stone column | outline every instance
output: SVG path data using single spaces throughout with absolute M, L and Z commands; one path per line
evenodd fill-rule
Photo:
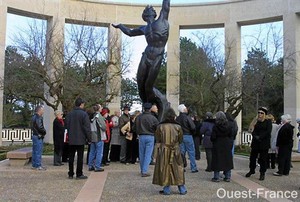
M 3 85 L 4 79 L 5 60 L 5 48 L 6 30 L 7 12 L 7 7 L 4 2 L 1 1 L 3 0 L 0 0 L 0 73 L 1 85 Z M 1 123 L 0 132 L 1 136 L 0 137 L 0 147 L 2 144 L 2 136 L 3 118 L 3 92 L 4 94 L 3 88 L 0 88 L 0 125 Z
M 53 16 L 47 20 L 47 32 L 46 41 L 47 45 L 46 52 L 46 60 L 45 65 L 50 79 L 57 80 L 57 77 L 60 77 L 62 72 L 61 73 L 63 63 L 63 59 L 64 43 L 64 31 L 65 19 L 57 14 L 57 16 Z M 55 119 L 54 110 L 53 108 L 48 106 L 45 103 L 44 123 L 47 133 L 45 137 L 45 142 L 49 143 L 53 143 L 53 120 Z M 57 97 L 54 97 L 49 94 L 49 88 L 46 84 L 44 90 L 46 99 L 50 102 L 53 103 L 57 101 Z M 57 108 L 61 110 L 61 105 Z
M 108 36 L 109 40 L 108 47 L 108 59 L 109 65 L 107 71 L 106 93 L 106 95 L 107 99 L 111 101 L 107 103 L 109 108 L 111 112 L 112 115 L 114 111 L 116 111 L 120 110 L 121 94 L 121 83 L 122 79 L 121 68 L 121 57 L 122 37 L 120 29 L 116 29 L 109 25 L 108 30 Z
M 227 60 L 226 68 L 225 72 L 227 75 L 227 82 L 229 86 L 229 87 L 226 92 L 227 96 L 233 96 L 237 95 L 237 96 L 241 94 L 241 38 L 241 27 L 234 21 L 228 21 L 230 22 L 225 22 L 225 57 Z M 238 146 L 241 142 L 242 116 L 242 112 L 240 112 L 238 116 L 235 119 L 237 122 L 239 128 L 235 143 Z M 228 108 L 228 103 L 225 102 L 225 109 Z
M 166 90 L 167 88 L 166 96 L 171 105 L 171 107 L 176 111 L 174 112 L 178 112 L 177 108 L 179 104 L 180 76 L 180 39 L 179 41 L 180 36 L 180 32 L 179 25 L 170 25 L 170 29 L 169 38 L 167 44 L 167 75 Z
M 300 84 L 300 16 L 292 12 L 283 15 L 284 51 L 284 73 L 285 71 L 284 78 L 284 114 L 290 114 L 292 117 L 292 125 L 297 126 L 295 119 L 300 117 L 300 94 L 299 90 Z M 293 149 L 297 149 L 298 145 L 297 137 L 295 135 L 294 139 L 294 145 Z M 296 135 L 297 127 L 295 127 L 295 133 Z

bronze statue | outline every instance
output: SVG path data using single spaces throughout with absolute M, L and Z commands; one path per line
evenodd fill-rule
M 159 120 L 161 120 L 164 112 L 169 105 L 164 95 L 162 95 L 160 91 L 153 87 L 159 72 L 164 54 L 166 44 L 168 39 L 169 33 L 169 26 L 168 19 L 170 7 L 170 0 L 163 0 L 162 7 L 159 17 L 156 19 L 157 15 L 155 11 L 152 6 L 146 6 L 143 12 L 142 17 L 147 24 L 134 29 L 130 29 L 122 24 L 112 24 L 113 27 L 118 28 L 125 34 L 131 37 L 136 36 L 145 35 L 146 40 L 148 44 L 143 54 L 138 68 L 137 75 L 137 81 L 139 93 L 141 99 L 143 103 L 147 102 L 156 103 L 159 109 Z

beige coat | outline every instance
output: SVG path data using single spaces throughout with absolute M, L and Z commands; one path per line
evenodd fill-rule
M 184 167 L 179 145 L 183 140 L 183 134 L 182 129 L 180 125 L 175 123 L 161 123 L 157 128 L 155 135 L 156 141 L 158 145 L 157 150 L 156 163 L 154 171 L 153 180 L 153 184 L 164 186 L 169 185 L 184 185 L 185 183 L 184 171 Z

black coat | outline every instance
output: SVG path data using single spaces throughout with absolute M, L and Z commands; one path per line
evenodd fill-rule
M 179 115 L 176 119 L 177 122 L 181 125 L 183 132 L 183 134 L 188 134 L 193 135 L 196 129 L 196 127 L 190 116 L 189 117 L 187 113 L 181 113 L 181 111 Z
M 286 123 L 279 129 L 277 138 L 276 145 L 277 147 L 290 146 L 292 149 L 293 144 L 294 126 L 293 127 L 290 123 Z
M 232 169 L 233 169 L 233 165 L 232 148 L 233 144 L 232 135 L 232 130 L 229 124 L 224 125 L 220 125 L 216 124 L 212 129 L 211 140 L 213 144 L 212 153 L 212 164 L 211 166 L 213 171 L 228 171 Z
M 270 141 L 272 128 L 272 124 L 271 120 L 266 119 L 262 122 L 258 121 L 257 122 L 254 127 L 254 129 L 252 133 L 252 140 L 251 147 L 252 149 L 261 150 L 268 150 L 270 147 Z
M 69 145 L 84 145 L 88 142 L 91 142 L 91 131 L 90 120 L 87 113 L 82 109 L 78 107 L 77 107 L 67 115 L 66 120 L 66 125 L 68 133 L 69 141 Z
M 63 124 L 56 118 L 55 118 L 53 122 L 53 136 L 54 148 L 55 150 L 59 150 L 63 148 L 64 142 L 64 134 L 65 128 Z

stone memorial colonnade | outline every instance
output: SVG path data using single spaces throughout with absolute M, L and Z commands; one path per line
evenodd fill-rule
M 226 55 L 230 51 L 229 61 L 230 65 L 240 71 L 241 67 L 241 26 L 246 25 L 277 21 L 283 21 L 284 45 L 284 54 L 289 57 L 285 58 L 285 68 L 294 69 L 296 74 L 300 79 L 300 0 L 232 0 L 226 2 L 190 4 L 171 5 L 171 9 L 169 17 L 170 29 L 170 36 L 167 44 L 168 58 L 167 64 L 168 68 L 167 73 L 167 97 L 172 106 L 176 108 L 179 103 L 179 45 L 180 29 L 195 28 L 203 28 L 224 27 L 225 31 L 225 46 L 231 48 L 225 48 Z M 62 42 L 64 35 L 64 27 L 65 23 L 79 22 L 83 20 L 85 23 L 106 26 L 109 28 L 109 37 L 116 37 L 121 38 L 120 31 L 115 29 L 110 26 L 111 23 L 121 23 L 136 26 L 146 24 L 142 21 L 141 14 L 146 4 L 134 4 L 116 3 L 99 0 L 0 0 L 0 77 L 3 77 L 4 73 L 5 40 L 7 23 L 7 13 L 11 13 L 38 18 L 46 19 L 49 24 L 57 23 L 56 30 L 59 34 L 53 39 L 52 43 Z M 298 89 L 300 83 L 293 77 L 285 76 L 284 105 L 285 113 L 291 114 L 293 118 L 300 117 L 300 93 Z M 53 110 L 48 109 L 45 115 L 45 123 L 50 137 L 52 133 Z M 109 107 L 113 110 L 119 107 L 120 98 L 116 98 Z M 109 57 L 113 59 L 119 56 L 118 51 L 116 51 Z M 0 125 L 2 121 L 3 110 L 1 105 L 0 110 Z M 0 103 L 3 103 L 3 89 L 0 92 Z M 153 4 L 158 13 L 161 6 Z M 116 85 L 120 85 L 120 81 L 114 81 Z M 113 48 L 120 50 L 117 46 Z M 120 39 L 118 45 L 120 47 Z

